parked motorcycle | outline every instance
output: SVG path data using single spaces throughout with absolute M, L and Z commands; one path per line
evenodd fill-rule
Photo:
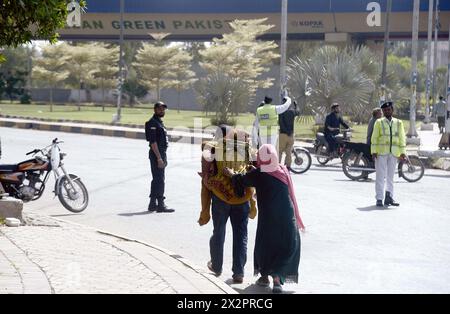
M 349 179 L 357 181 L 366 178 L 371 173 L 375 172 L 375 164 L 370 153 L 370 146 L 364 143 L 353 143 L 349 142 L 345 144 L 346 148 L 346 152 L 342 159 L 342 168 L 344 173 Z M 398 175 L 409 182 L 417 182 L 423 177 L 425 168 L 418 156 L 410 155 L 404 160 L 399 161 L 398 166 Z
M 79 177 L 73 174 L 68 174 L 62 162 L 66 154 L 61 152 L 59 145 L 64 142 L 54 139 L 52 144 L 42 149 L 35 149 L 25 155 L 34 155 L 33 159 L 26 160 L 18 164 L 8 165 L 0 165 L 0 190 L 3 188 L 7 194 L 24 202 L 28 202 L 37 200 L 42 196 L 49 178 L 50 173 L 53 173 L 55 178 L 55 187 L 53 191 L 65 208 L 72 212 L 79 213 L 87 208 L 89 200 L 88 192 L 85 186 Z
M 335 137 L 338 144 L 337 150 L 332 154 L 329 153 L 329 145 L 325 137 L 324 133 L 318 132 L 316 135 L 316 139 L 314 145 L 314 149 L 316 156 L 317 161 L 322 165 L 326 164 L 330 161 L 336 158 L 342 158 L 346 151 L 345 147 L 345 143 L 351 139 L 351 129 L 343 130 L 342 134 L 339 134 Z

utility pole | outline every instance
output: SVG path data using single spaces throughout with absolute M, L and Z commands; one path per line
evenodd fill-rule
M 432 86 L 432 96 L 433 104 L 437 103 L 436 102 L 436 79 L 437 59 L 438 42 L 439 24 L 439 0 L 436 0 L 435 9 L 435 23 L 434 44 L 434 56 L 433 65 Z
M 430 121 L 430 86 L 431 80 L 430 81 L 431 60 L 431 52 L 432 38 L 433 18 L 433 14 L 434 6 L 433 8 L 434 0 L 429 0 L 429 4 L 428 25 L 428 29 L 427 52 L 427 56 L 426 79 L 426 108 L 425 119 L 424 121 L 427 125 Z
M 380 103 L 386 101 L 386 75 L 387 59 L 389 42 L 390 26 L 390 16 L 392 9 L 392 0 L 388 0 L 385 20 L 385 24 L 384 45 L 384 50 L 382 67 L 381 82 L 381 92 Z
M 120 44 L 119 53 L 119 74 L 118 91 L 117 108 L 117 112 L 115 116 L 113 118 L 113 123 L 117 123 L 120 122 L 121 118 L 121 102 L 122 98 L 123 80 L 124 80 L 123 75 L 123 32 L 124 25 L 123 24 L 124 4 L 124 0 L 120 0 L 120 33 L 119 46 Z
M 281 35 L 280 52 L 281 56 L 280 67 L 280 93 L 283 98 L 284 92 L 285 94 L 287 80 L 286 75 L 286 63 L 287 29 L 287 24 L 288 4 L 288 0 L 282 0 L 281 24 Z
M 416 106 L 417 84 L 417 60 L 418 40 L 419 18 L 420 0 L 414 0 L 413 14 L 412 33 L 412 56 L 411 61 L 412 65 L 411 82 L 411 89 L 410 112 L 410 125 L 409 130 L 407 134 L 408 139 L 417 138 L 418 136 L 416 128 Z M 409 142 L 416 142 L 418 141 L 411 140 Z
M 441 149 L 446 149 L 450 148 L 450 24 L 449 27 L 449 39 L 448 43 L 449 49 L 448 57 L 447 86 L 447 108 L 445 124 L 445 131 L 441 138 L 439 145 L 440 150 Z

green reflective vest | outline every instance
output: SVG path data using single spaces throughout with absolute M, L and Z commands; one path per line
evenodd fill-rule
M 374 154 L 374 153 L 382 155 L 391 154 L 398 158 L 402 154 L 406 154 L 406 138 L 402 120 L 400 120 L 392 117 L 391 124 L 387 118 L 379 118 L 375 123 L 371 139 L 371 153 Z
M 265 105 L 257 109 L 257 115 L 259 123 L 259 136 L 270 136 L 278 134 L 278 115 L 276 111 L 276 105 L 266 104 Z

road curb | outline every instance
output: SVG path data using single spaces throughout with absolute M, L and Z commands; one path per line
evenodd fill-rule
M 4 119 L 12 119 L 10 118 L 0 118 L 0 127 L 38 130 L 45 131 L 60 132 L 81 134 L 114 137 L 128 138 L 133 139 L 146 140 L 144 129 L 116 130 L 111 128 L 89 127 L 83 125 L 77 126 L 72 123 L 69 125 L 62 123 L 56 123 L 33 121 L 9 121 Z M 211 140 L 211 136 L 198 135 L 192 134 L 188 136 L 184 136 L 172 134 L 172 131 L 168 131 L 168 138 L 169 142 L 180 142 L 184 143 L 197 144 L 207 140 Z M 123 125 L 117 128 L 124 128 Z
M 0 218 L 14 218 L 19 219 L 22 223 L 23 221 L 22 213 L 23 209 L 23 202 L 19 200 L 10 197 L 6 197 L 4 198 L 0 198 Z
M 117 238 L 125 241 L 137 243 L 159 251 L 171 258 L 176 260 L 192 270 L 203 277 L 209 281 L 221 290 L 226 294 L 238 294 L 238 292 L 222 281 L 213 275 L 208 273 L 203 269 L 189 260 L 171 251 L 153 244 L 152 244 L 125 236 L 88 226 L 58 218 L 47 216 L 48 218 L 68 224 L 85 228 L 91 229 L 100 234 Z

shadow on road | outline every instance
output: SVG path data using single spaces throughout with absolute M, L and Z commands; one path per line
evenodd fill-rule
M 356 180 L 346 179 L 334 179 L 334 181 L 343 182 L 350 182 L 367 183 L 374 183 L 375 181 L 369 178 L 370 179 L 364 180 L 358 180 L 354 181 Z
M 70 214 L 59 214 L 49 215 L 52 217 L 63 217 L 76 216 L 80 216 L 81 213 L 70 213 L 72 214 L 68 213 Z
M 243 284 L 233 284 L 233 279 L 230 278 L 225 281 L 226 285 L 227 284 L 239 293 L 242 294 L 272 294 L 272 288 L 270 287 L 266 287 L 260 286 L 256 284 L 249 284 L 249 285 L 245 283 Z M 295 292 L 296 291 L 284 290 L 283 288 L 283 294 L 294 294 Z
M 388 210 L 392 210 L 396 208 L 390 207 L 378 207 L 375 205 L 370 206 L 357 208 L 360 211 L 367 211 L 380 210 L 384 211 Z
M 312 167 L 307 171 L 329 171 L 338 172 L 342 172 L 342 169 L 340 168 L 331 167 L 323 166 L 314 166 L 316 167 Z
M 270 287 L 262 287 L 255 284 L 252 284 L 244 288 L 236 286 L 231 285 L 231 287 L 239 293 L 242 294 L 272 294 L 272 288 Z M 294 291 L 289 291 L 283 290 L 282 294 L 293 294 L 296 292 Z M 230 285 L 232 282 L 231 278 L 225 282 Z
M 424 174 L 424 176 L 429 177 L 444 178 L 450 178 L 450 173 L 445 175 L 433 174 Z
M 117 215 L 121 216 L 126 217 L 138 216 L 150 214 L 152 213 L 148 211 L 142 211 L 142 212 L 126 213 L 121 213 Z

